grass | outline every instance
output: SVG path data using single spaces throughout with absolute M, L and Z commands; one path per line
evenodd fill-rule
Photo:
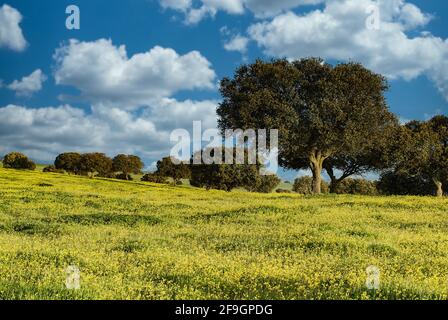
M 176 187 L 139 182 L 93 179 L 63 175 L 0 169 L 0 299 L 448 299 L 448 200 L 425 197 L 381 197 L 335 196 L 308 197 L 292 194 L 250 194 L 238 191 L 230 193 L 200 190 L 186 186 Z M 76 265 L 81 271 L 81 290 L 69 290 L 65 287 L 66 267 Z M 380 289 L 373 291 L 366 289 L 366 268 L 372 264 L 380 269 Z

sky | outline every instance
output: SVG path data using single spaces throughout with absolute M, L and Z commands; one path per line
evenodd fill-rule
M 175 142 L 170 141 L 171 131 L 180 128 L 191 130 L 194 121 L 202 121 L 203 130 L 216 127 L 216 106 L 220 103 L 219 80 L 231 76 L 237 67 L 257 59 L 286 58 L 291 60 L 317 55 L 332 63 L 355 61 L 387 77 L 391 86 L 387 96 L 390 109 L 404 122 L 413 119 L 425 120 L 437 114 L 448 114 L 448 0 L 275 0 L 97 0 L 93 1 L 81 0 L 9 0 L 0 2 L 0 155 L 13 151 L 22 151 L 39 163 L 51 163 L 57 154 L 68 151 L 88 152 L 99 151 L 111 156 L 121 153 L 138 154 L 149 168 L 161 157 L 168 155 Z M 80 29 L 68 29 L 66 8 L 70 5 L 78 6 L 80 14 Z

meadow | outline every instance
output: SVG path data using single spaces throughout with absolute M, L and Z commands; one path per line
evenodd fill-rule
M 69 176 L 65 175 L 0 169 L 0 299 L 448 299 L 448 200 L 428 197 L 368 197 L 343 195 L 305 196 L 294 194 L 259 194 L 236 191 L 230 193 L 197 189 L 187 186 L 175 186 Z M 66 267 L 75 265 L 80 269 L 81 285 L 79 290 L 66 289 Z M 366 288 L 366 268 L 372 265 L 380 269 L 380 286 L 377 291 Z

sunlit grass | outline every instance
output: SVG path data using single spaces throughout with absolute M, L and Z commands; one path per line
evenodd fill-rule
M 237 191 L 231 193 L 201 190 L 186 186 L 176 187 L 139 182 L 130 182 L 0 169 L 0 299 L 448 299 L 448 200 L 435 198 L 336 196 L 308 197 L 291 194 L 255 194 Z M 66 267 L 75 264 L 81 271 L 81 290 L 69 290 L 65 288 Z M 380 289 L 374 293 L 366 289 L 366 267 L 376 265 L 381 270 Z

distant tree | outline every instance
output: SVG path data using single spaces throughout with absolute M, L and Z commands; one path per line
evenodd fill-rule
M 54 165 L 50 165 L 43 168 L 43 170 L 44 173 L 61 173 L 59 174 L 65 173 L 64 170 L 60 169 L 57 169 Z
M 300 194 L 309 195 L 314 193 L 313 190 L 313 178 L 312 178 L 308 176 L 304 176 L 302 177 L 296 178 L 293 185 L 293 191 Z M 329 191 L 329 185 L 323 179 L 321 182 L 321 187 L 322 193 L 328 193 Z
M 80 167 L 81 171 L 88 173 L 90 177 L 94 177 L 96 174 L 100 176 L 105 176 L 109 175 L 112 171 L 113 163 L 112 165 L 112 160 L 103 153 L 89 153 L 81 155 L 80 163 Z
M 18 169 L 31 170 L 35 170 L 36 166 L 34 162 L 30 160 L 27 156 L 21 153 L 17 152 L 13 152 L 4 156 L 3 161 L 3 167 L 5 168 Z
M 443 187 L 444 181 L 448 181 L 448 117 L 444 116 L 437 116 L 426 122 L 413 121 L 406 124 L 402 129 L 399 136 L 396 140 L 400 144 L 396 147 L 394 172 L 401 175 L 405 174 L 412 177 L 426 181 L 432 181 L 435 188 L 435 193 L 438 197 L 442 197 L 444 193 Z
M 214 164 L 206 164 L 204 163 L 191 165 L 191 176 L 190 185 L 197 187 L 204 187 L 207 189 L 215 189 L 229 191 L 236 188 L 242 188 L 255 189 L 257 181 L 259 177 L 259 171 L 260 165 L 256 164 L 248 164 L 247 160 L 244 164 L 236 164 L 235 160 L 236 150 L 233 150 L 233 164 L 225 164 L 225 149 L 222 150 L 222 164 L 212 163 Z M 201 153 L 214 157 L 214 150 L 210 149 L 204 149 L 206 150 L 196 152 L 192 157 L 199 157 Z
M 121 172 L 121 175 L 117 175 L 117 179 L 128 180 L 132 180 L 131 174 L 139 174 L 143 168 L 144 164 L 138 156 L 121 154 L 114 157 L 113 162 L 113 172 Z
M 67 173 L 72 174 L 80 174 L 81 168 L 81 155 L 78 153 L 71 152 L 69 153 L 63 153 L 57 156 L 54 163 L 56 169 L 65 170 Z
M 155 173 L 147 173 L 149 174 L 145 174 L 141 179 L 141 181 L 146 182 L 157 183 L 162 184 L 166 184 L 167 182 L 167 178 L 159 174 Z
M 176 164 L 172 161 L 171 157 L 166 157 L 161 160 L 157 162 L 157 169 L 156 173 L 162 176 L 169 177 L 173 178 L 175 185 L 182 179 L 190 179 L 191 175 L 191 170 L 189 165 L 184 163 Z
M 221 81 L 221 92 L 223 99 L 217 110 L 219 126 L 222 130 L 229 129 L 279 129 L 279 160 L 283 167 L 293 169 L 310 168 L 313 174 L 313 193 L 321 193 L 321 174 L 325 161 L 332 160 L 327 165 L 328 169 L 345 169 L 342 177 L 332 179 L 342 180 L 352 175 L 376 166 L 366 154 L 372 154 L 376 141 L 387 142 L 383 137 L 387 127 L 397 125 L 397 119 L 388 109 L 383 93 L 389 88 L 385 78 L 368 70 L 359 64 L 353 63 L 340 64 L 334 67 L 320 59 L 310 58 L 292 62 L 285 60 L 275 60 L 268 62 L 258 61 L 250 65 L 244 65 L 237 70 L 233 79 L 225 78 Z

